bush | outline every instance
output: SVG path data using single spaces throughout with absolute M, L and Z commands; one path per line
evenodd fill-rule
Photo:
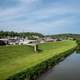
M 6 45 L 6 43 L 4 41 L 0 40 L 0 45 Z

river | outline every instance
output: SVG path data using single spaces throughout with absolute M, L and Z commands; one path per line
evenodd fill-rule
M 57 64 L 57 65 L 48 71 L 46 73 L 42 74 L 38 80 L 80 80 L 80 52 L 74 51 L 73 53 L 66 58 L 61 62 Z

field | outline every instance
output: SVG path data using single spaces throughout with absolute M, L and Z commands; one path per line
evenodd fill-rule
M 39 46 L 40 51 L 35 53 L 33 50 L 33 48 L 29 46 L 24 45 L 18 46 L 19 45 L 13 46 L 0 46 L 0 80 L 4 80 L 8 78 L 8 77 L 13 75 L 26 69 L 30 67 L 35 66 L 35 65 L 44 61 L 47 59 L 49 59 L 51 57 L 56 55 L 57 54 L 61 54 L 63 52 L 67 51 L 67 50 L 72 48 L 76 46 L 76 43 L 73 41 L 62 41 L 58 42 L 53 42 L 49 43 L 41 44 Z

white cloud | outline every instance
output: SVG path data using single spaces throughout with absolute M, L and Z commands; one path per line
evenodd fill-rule
M 17 6 L 13 8 L 9 8 L 4 10 L 0 9 L 0 29 L 3 30 L 1 29 L 9 30 L 22 31 L 20 30 L 25 31 L 34 31 L 41 32 L 45 33 L 53 29 L 56 30 L 58 29 L 56 28 L 61 28 L 58 30 L 62 29 L 61 30 L 65 28 L 66 25 L 70 26 L 74 24 L 73 23 L 77 22 L 77 14 L 79 17 L 80 11 L 80 6 L 78 5 L 74 6 L 72 3 L 72 5 L 68 4 L 70 5 L 58 3 L 57 2 L 55 3 L 51 3 L 51 5 L 47 5 L 46 8 L 44 3 L 44 5 L 41 4 L 40 0 L 19 0 L 20 4 Z M 42 5 L 42 7 L 39 8 L 38 6 L 38 9 L 36 5 L 40 6 Z M 10 26 L 8 27 L 5 26 Z M 79 19 L 78 20 L 79 22 Z

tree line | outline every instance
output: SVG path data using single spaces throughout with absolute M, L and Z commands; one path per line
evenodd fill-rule
M 27 37 L 31 39 L 32 37 L 33 39 L 33 36 L 43 37 L 44 35 L 40 33 L 34 32 L 16 32 L 10 31 L 12 32 L 6 31 L 0 31 L 0 38 L 13 37 L 17 37 L 15 36 L 22 38 L 23 38 Z
M 61 39 L 59 38 L 64 39 L 72 38 L 75 39 L 80 39 L 80 34 L 72 34 L 68 33 L 66 34 L 62 34 L 50 35 L 46 35 L 49 37 L 56 38 L 58 38 Z
M 33 39 L 33 36 L 38 36 L 40 38 L 46 37 L 50 37 L 60 39 L 61 38 L 62 39 L 66 39 L 70 37 L 70 38 L 79 39 L 80 41 L 80 34 L 70 34 L 72 33 L 63 34 L 49 35 L 44 35 L 40 33 L 34 32 L 16 32 L 10 31 L 12 32 L 6 31 L 0 31 L 0 38 L 4 38 L 9 36 L 10 37 L 17 37 L 15 36 L 23 38 L 28 37 L 29 39 Z

